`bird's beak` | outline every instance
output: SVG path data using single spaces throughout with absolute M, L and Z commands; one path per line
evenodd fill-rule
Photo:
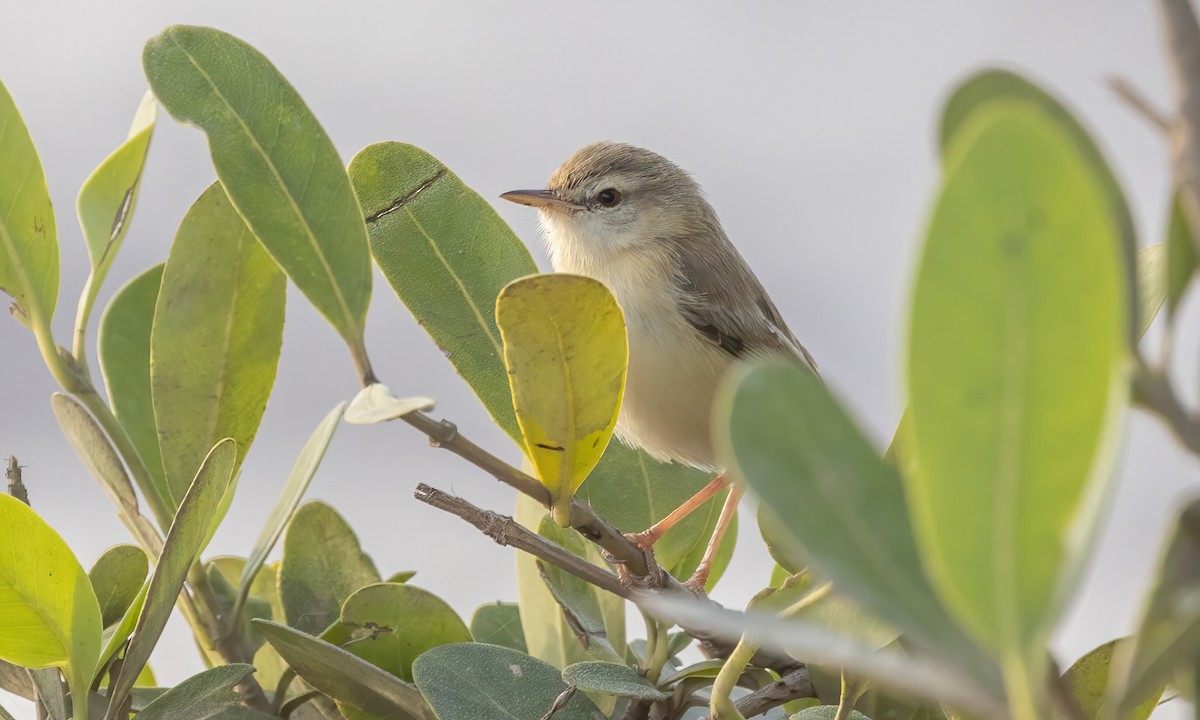
M 539 189 L 516 190 L 503 193 L 500 197 L 515 203 L 541 209 L 557 209 L 570 212 L 582 209 L 581 206 L 561 198 L 551 190 Z

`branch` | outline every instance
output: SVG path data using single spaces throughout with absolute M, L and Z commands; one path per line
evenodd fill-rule
M 27 491 L 23 483 L 21 467 L 16 457 L 11 454 L 8 458 L 5 474 L 8 484 L 7 489 L 9 494 L 19 500 L 24 504 L 29 505 L 29 500 Z
M 1170 119 L 1159 109 L 1127 79 L 1119 76 L 1109 76 L 1106 80 L 1109 87 L 1117 96 L 1121 100 L 1145 120 L 1159 130 L 1165 133 L 1170 131 L 1171 125 Z
M 517 523 L 510 517 L 482 509 L 463 499 L 421 483 L 417 487 L 414 494 L 417 500 L 462 518 L 500 545 L 520 549 L 589 583 L 625 599 L 632 599 L 628 589 L 616 575 L 566 550 L 560 546 L 534 533 Z
M 515 522 L 512 518 L 479 508 L 468 501 L 421 483 L 414 493 L 416 499 L 462 518 L 500 544 L 518 548 L 577 577 L 641 606 L 646 600 L 670 594 L 686 594 L 722 610 L 721 605 L 704 596 L 697 596 L 666 572 L 659 570 L 659 582 L 655 586 L 635 577 L 623 582 L 615 575 L 571 553 Z M 729 657 L 735 645 L 706 627 L 681 625 L 681 630 L 700 643 L 704 653 L 711 657 Z M 781 673 L 786 673 L 802 667 L 798 661 L 785 653 L 759 649 L 751 661 L 755 666 L 772 668 Z M 590 515 L 590 509 L 582 506 Z
M 1200 28 L 1191 6 L 1191 0 L 1158 0 L 1162 28 L 1165 35 L 1168 60 L 1174 78 L 1176 94 L 1176 119 L 1171 128 L 1171 144 L 1178 184 L 1181 188 L 1184 205 L 1195 240 L 1200 243 L 1200 136 Z
M 735 709 L 745 717 L 754 717 L 782 704 L 801 698 L 817 697 L 806 667 L 798 667 L 785 674 L 778 680 L 740 698 L 734 702 Z M 705 716 L 702 720 L 713 720 L 711 716 Z
M 1140 358 L 1136 363 L 1133 373 L 1133 385 L 1136 398 L 1140 403 L 1154 412 L 1164 421 L 1183 445 L 1194 454 L 1200 455 L 1200 421 L 1183 406 L 1171 386 L 1164 372 L 1151 370 Z
M 550 508 L 549 491 L 536 479 L 503 461 L 460 434 L 456 425 L 446 420 L 435 420 L 422 412 L 412 412 L 400 418 L 428 436 L 432 446 L 451 451 L 488 473 L 501 482 L 536 500 L 545 507 Z M 614 527 L 601 518 L 586 504 L 573 499 L 570 518 L 571 526 L 587 539 L 605 549 L 616 563 L 624 565 L 633 575 L 653 583 L 658 583 L 662 577 L 651 577 L 646 553 Z

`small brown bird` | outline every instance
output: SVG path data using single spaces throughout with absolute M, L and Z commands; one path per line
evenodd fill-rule
M 720 381 L 734 362 L 761 356 L 791 356 L 816 372 L 815 362 L 786 325 L 772 300 L 727 236 L 698 184 L 684 170 L 655 152 L 625 144 L 602 142 L 581 148 L 554 173 L 546 189 L 511 191 L 500 197 L 537 208 L 554 269 L 599 279 L 611 290 L 625 314 L 630 349 L 625 392 L 615 432 L 620 439 L 662 461 L 673 461 L 718 472 L 710 427 L 713 402 Z M 669 528 L 730 484 L 723 473 L 677 509 L 645 531 L 630 536 L 644 548 L 650 548 Z M 687 584 L 695 590 L 704 587 L 717 549 L 742 493 L 736 485 L 730 492 L 700 565 Z

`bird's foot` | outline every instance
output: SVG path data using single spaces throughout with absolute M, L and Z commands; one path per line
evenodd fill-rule
M 702 595 L 706 594 L 706 584 L 711 571 L 711 565 L 701 564 L 689 579 L 683 582 L 684 587 L 691 591 Z
M 644 531 L 636 533 L 627 533 L 623 536 L 632 542 L 641 549 L 648 551 L 652 549 L 654 544 L 661 538 L 661 533 L 656 532 L 653 527 Z

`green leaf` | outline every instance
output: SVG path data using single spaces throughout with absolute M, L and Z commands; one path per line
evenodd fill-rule
M 504 347 L 504 356 L 516 414 L 527 456 L 550 493 L 555 520 L 563 527 L 569 526 L 571 498 L 606 450 L 618 417 L 625 380 L 628 352 L 623 314 L 611 292 L 601 282 L 583 276 L 554 273 L 523 278 L 507 285 L 496 300 L 495 312 Z
M 231 636 L 225 641 L 232 646 L 236 640 L 240 646 L 240 656 L 252 659 L 264 641 L 251 626 L 251 620 L 257 618 L 272 619 L 273 615 L 270 601 L 260 596 L 249 596 L 238 605 L 238 590 L 235 584 L 241 575 L 246 561 L 242 558 L 225 556 L 204 562 L 204 570 L 211 593 L 215 600 L 216 613 L 221 620 L 223 631 Z M 212 664 L 223 664 L 224 660 L 219 653 L 210 652 L 208 648 L 200 648 Z
M 213 162 L 222 185 L 250 228 L 300 290 L 349 343 L 359 363 L 365 363 L 363 332 L 371 288 L 371 265 L 361 211 L 335 147 L 301 97 L 266 57 L 243 41 L 212 28 L 175 25 L 148 41 L 142 58 L 146 74 L 157 97 L 177 120 L 200 127 L 207 135 Z
M 1197 265 L 1196 246 L 1178 191 L 1172 197 L 1166 244 L 1166 292 L 1168 313 L 1174 316 L 1196 270 Z
M 149 563 L 145 553 L 141 548 L 130 545 L 118 545 L 110 548 L 102 554 L 88 574 L 89 578 L 98 600 L 102 619 L 102 627 L 106 628 L 120 621 L 139 593 L 149 571 Z
M 40 160 L 26 127 L 6 87 L 0 82 L 0 290 L 15 299 L 14 315 L 38 334 L 39 345 L 49 339 L 49 326 L 55 310 L 59 281 L 59 255 L 53 210 Z M 48 351 L 57 352 L 51 344 Z M 48 348 L 42 346 L 43 356 Z
M 65 720 L 72 715 L 67 711 L 67 701 L 63 683 L 58 670 L 54 669 L 28 670 L 30 677 L 36 688 L 38 700 L 45 706 L 51 720 Z M 80 714 L 81 717 L 86 716 L 85 712 Z
M 1063 675 L 1063 681 L 1088 720 L 1101 720 L 1105 715 L 1105 703 L 1110 699 L 1108 693 L 1113 659 L 1119 647 L 1128 645 L 1132 638 L 1121 638 L 1100 645 L 1077 660 Z M 1125 720 L 1147 720 L 1155 709 L 1165 688 L 1165 680 L 1138 705 L 1120 716 Z
M 619 661 L 625 654 L 625 608 L 622 600 L 555 567 L 546 565 L 530 557 L 518 556 L 519 611 L 526 644 L 533 656 L 560 668 L 576 662 L 595 659 Z M 530 499 L 529 503 L 518 502 L 517 520 L 523 524 L 532 524 L 539 534 L 567 550 L 605 568 L 597 552 L 574 529 L 559 527 L 541 507 Z
M 241 697 L 234 688 L 254 673 L 253 666 L 242 664 L 231 664 L 212 668 L 182 682 L 153 701 L 136 715 L 142 720 L 172 720 L 178 718 L 193 720 L 266 720 L 275 716 L 266 714 L 242 704 Z
M 181 591 L 188 571 L 201 549 L 209 528 L 230 482 L 237 455 L 236 443 L 231 439 L 223 439 L 214 446 L 202 463 L 191 486 L 183 498 L 165 541 L 163 552 L 158 561 L 119 674 L 110 686 L 111 703 L 104 720 L 115 720 L 120 707 L 154 648 Z
M 1179 669 L 1192 666 L 1200 649 L 1200 608 L 1195 601 L 1200 588 L 1200 499 L 1193 499 L 1180 512 L 1170 532 L 1163 557 L 1158 568 L 1156 583 L 1149 595 L 1138 629 L 1131 642 L 1123 643 L 1116 649 L 1104 717 L 1122 720 L 1174 678 Z
M 330 411 L 313 432 L 302 449 L 293 466 L 286 483 L 262 530 L 245 564 L 239 584 L 239 604 L 243 601 L 265 560 L 296 511 L 300 502 L 319 466 L 346 409 L 346 403 L 342 402 Z
M 100 289 L 126 235 L 135 209 L 142 175 L 156 119 L 157 104 L 151 92 L 146 92 L 136 112 L 127 139 L 102 161 L 84 182 L 77 198 L 77 213 L 90 262 L 90 273 L 80 299 L 75 324 L 75 339 L 74 352 L 77 358 L 83 358 L 86 349 L 83 342 L 92 308 Z
M 397 398 L 387 386 L 381 383 L 372 383 L 361 390 L 352 401 L 346 411 L 346 422 L 353 424 L 372 424 L 392 420 L 417 411 L 428 411 L 434 409 L 435 403 L 432 399 L 421 397 Z
M 153 574 L 143 584 L 125 612 L 118 624 L 108 634 L 104 644 L 93 680 L 93 684 L 97 683 L 106 671 L 112 658 L 121 650 L 132 634 L 143 609 L 146 596 Z
M 477 609 L 471 619 L 470 628 L 471 635 L 476 642 L 498 645 L 524 653 L 528 653 L 521 621 L 518 604 L 497 602 L 484 605 Z
M 340 622 L 321 636 L 326 640 L 348 650 L 353 654 L 407 681 L 412 681 L 412 661 L 427 650 L 440 645 L 471 641 L 471 634 L 467 627 L 450 606 L 433 594 L 412 585 L 381 583 L 364 587 L 351 594 L 342 606 Z
M 1137 257 L 1138 314 L 1137 319 L 1138 338 L 1141 338 L 1149 328 L 1167 297 L 1168 287 L 1167 247 L 1162 243 L 1139 249 Z
M 260 620 L 254 622 L 259 631 L 284 658 L 297 674 L 315 689 L 372 716 L 376 720 L 435 720 L 416 688 L 404 681 L 336 646 L 286 626 Z
M 1040 110 L 1016 103 L 995 103 L 960 131 L 958 160 L 949 171 L 932 218 L 916 282 L 908 366 L 913 440 L 900 446 L 915 454 L 916 472 L 905 477 L 920 547 L 933 581 L 945 603 L 977 637 L 1015 667 L 1019 657 L 1040 689 L 1047 636 L 1074 585 L 1095 529 L 1094 519 L 1109 482 L 1110 447 L 1127 394 L 1127 308 L 1121 237 L 1103 181 L 1072 139 Z
M 171 502 L 165 479 L 151 392 L 151 336 L 156 304 L 165 264 L 159 264 L 146 271 L 120 289 L 114 296 L 100 319 L 98 339 L 98 358 L 111 406 L 119 423 L 126 433 L 151 477 L 154 486 L 141 488 L 162 527 L 167 528 L 171 521 Z
M 0 615 L 0 659 L 27 668 L 62 668 L 75 697 L 83 696 L 96 665 L 101 645 L 101 616 L 99 606 L 87 575 L 63 539 L 27 505 L 9 495 L 0 494 L 0 607 L 6 608 Z
M 118 516 L 146 551 L 157 554 L 162 550 L 162 539 L 151 522 L 141 515 L 136 494 L 122 463 L 110 440 L 87 410 L 76 399 L 61 393 L 54 393 L 51 397 L 51 408 L 66 438 L 90 472 L 99 482 L 118 509 Z
M 492 312 L 501 290 L 515 279 L 539 272 L 527 249 L 487 202 L 427 152 L 403 143 L 381 143 L 364 148 L 350 163 L 350 176 L 363 208 L 375 259 L 397 295 L 479 397 L 497 424 L 520 446 L 522 437 L 515 417 L 499 332 Z M 578 496 L 625 533 L 644 530 L 684 502 L 712 479 L 712 475 L 677 464 L 659 463 L 642 452 L 613 442 L 580 490 Z M 690 576 L 698 563 L 717 520 L 723 499 L 723 493 L 674 527 L 654 546 L 659 564 L 677 577 Z M 737 532 L 735 525 L 726 535 L 708 584 L 715 584 L 731 556 Z
M 438 647 L 423 654 L 414 664 L 413 672 L 417 686 L 436 713 L 439 720 L 477 720 L 481 718 L 539 718 L 545 716 L 559 695 L 566 689 L 558 670 L 539 660 L 504 647 L 477 643 L 465 643 Z M 554 720 L 592 720 L 603 715 L 582 693 L 576 693 L 554 716 Z M 471 692 L 463 692 L 463 688 L 470 688 Z
M 372 254 L 392 288 L 462 376 L 469 383 L 499 426 L 519 443 L 520 437 L 503 362 L 502 341 L 494 319 L 495 302 L 502 288 L 514 279 L 537 272 L 537 266 L 521 242 L 490 205 L 436 159 L 412 145 L 390 142 L 368 146 L 353 158 L 348 171 L 366 219 Z
M 253 624 L 253 619 L 259 618 L 282 622 L 285 616 L 278 590 L 277 564 L 267 564 L 262 566 L 251 584 L 248 597 L 244 599 L 241 620 L 243 624 L 243 640 L 248 648 L 257 648 L 252 654 L 257 679 L 264 688 L 274 688 L 286 666 L 285 662 L 270 645 L 266 645 Z M 223 585 L 232 590 L 244 575 L 246 559 L 230 556 L 220 556 L 204 562 L 210 578 L 215 570 L 223 580 Z M 229 618 L 233 615 L 233 602 L 237 599 L 230 594 L 227 607 L 223 604 L 226 599 L 218 597 L 222 612 Z M 208 659 L 214 664 L 220 664 L 225 661 L 216 654 L 211 654 Z M 296 690 L 298 686 L 293 685 L 292 690 Z
M 410 570 L 408 571 L 399 571 L 393 574 L 384 580 L 384 582 L 391 583 L 406 583 L 414 577 L 418 572 Z
M 380 582 L 380 576 L 372 561 L 362 550 L 352 529 L 330 506 L 318 501 L 307 502 L 294 514 L 284 536 L 279 578 L 279 589 L 288 624 L 308 634 L 319 634 L 338 619 L 342 605 L 353 592 L 364 586 Z
M 617 696 L 656 701 L 667 700 L 671 695 L 660 690 L 656 686 L 635 670 L 623 664 L 593 661 L 587 661 L 569 665 L 562 672 L 562 681 L 586 691 L 609 694 Z
M 155 311 L 151 343 L 151 381 L 153 405 L 168 491 L 175 504 L 181 499 L 209 448 L 223 437 L 234 438 L 238 451 L 235 474 L 255 436 L 274 381 L 281 349 L 286 279 L 241 220 L 219 185 L 213 184 L 201 196 L 184 217 L 164 270 Z
M 908 515 L 901 477 L 893 466 L 882 461 L 824 383 L 807 369 L 791 364 L 754 365 L 731 378 L 714 414 L 718 449 L 723 463 L 744 480 L 775 519 L 761 524 L 765 534 L 772 534 L 777 557 L 813 558 L 824 576 L 874 615 L 907 634 L 930 654 L 950 658 L 977 679 L 989 684 L 995 683 L 995 668 L 950 619 L 924 573 Z
M 1086 165 L 1092 181 L 1096 185 L 1109 221 L 1115 224 L 1119 242 L 1118 250 L 1123 256 L 1121 268 L 1125 276 L 1124 283 L 1129 289 L 1125 299 L 1128 317 L 1137 317 L 1139 305 L 1135 273 L 1138 243 L 1134 223 L 1119 182 L 1089 134 L 1068 109 L 1048 93 L 1030 81 L 1010 71 L 998 69 L 987 69 L 965 80 L 952 95 L 943 111 L 940 134 L 943 164 L 947 169 L 955 163 L 960 149 L 971 144 L 977 115 L 985 115 L 998 106 L 1021 107 L 1042 117 L 1044 121 L 1055 125 L 1071 145 L 1078 160 Z M 1136 345 L 1135 324 L 1129 323 L 1127 338 L 1131 347 Z

